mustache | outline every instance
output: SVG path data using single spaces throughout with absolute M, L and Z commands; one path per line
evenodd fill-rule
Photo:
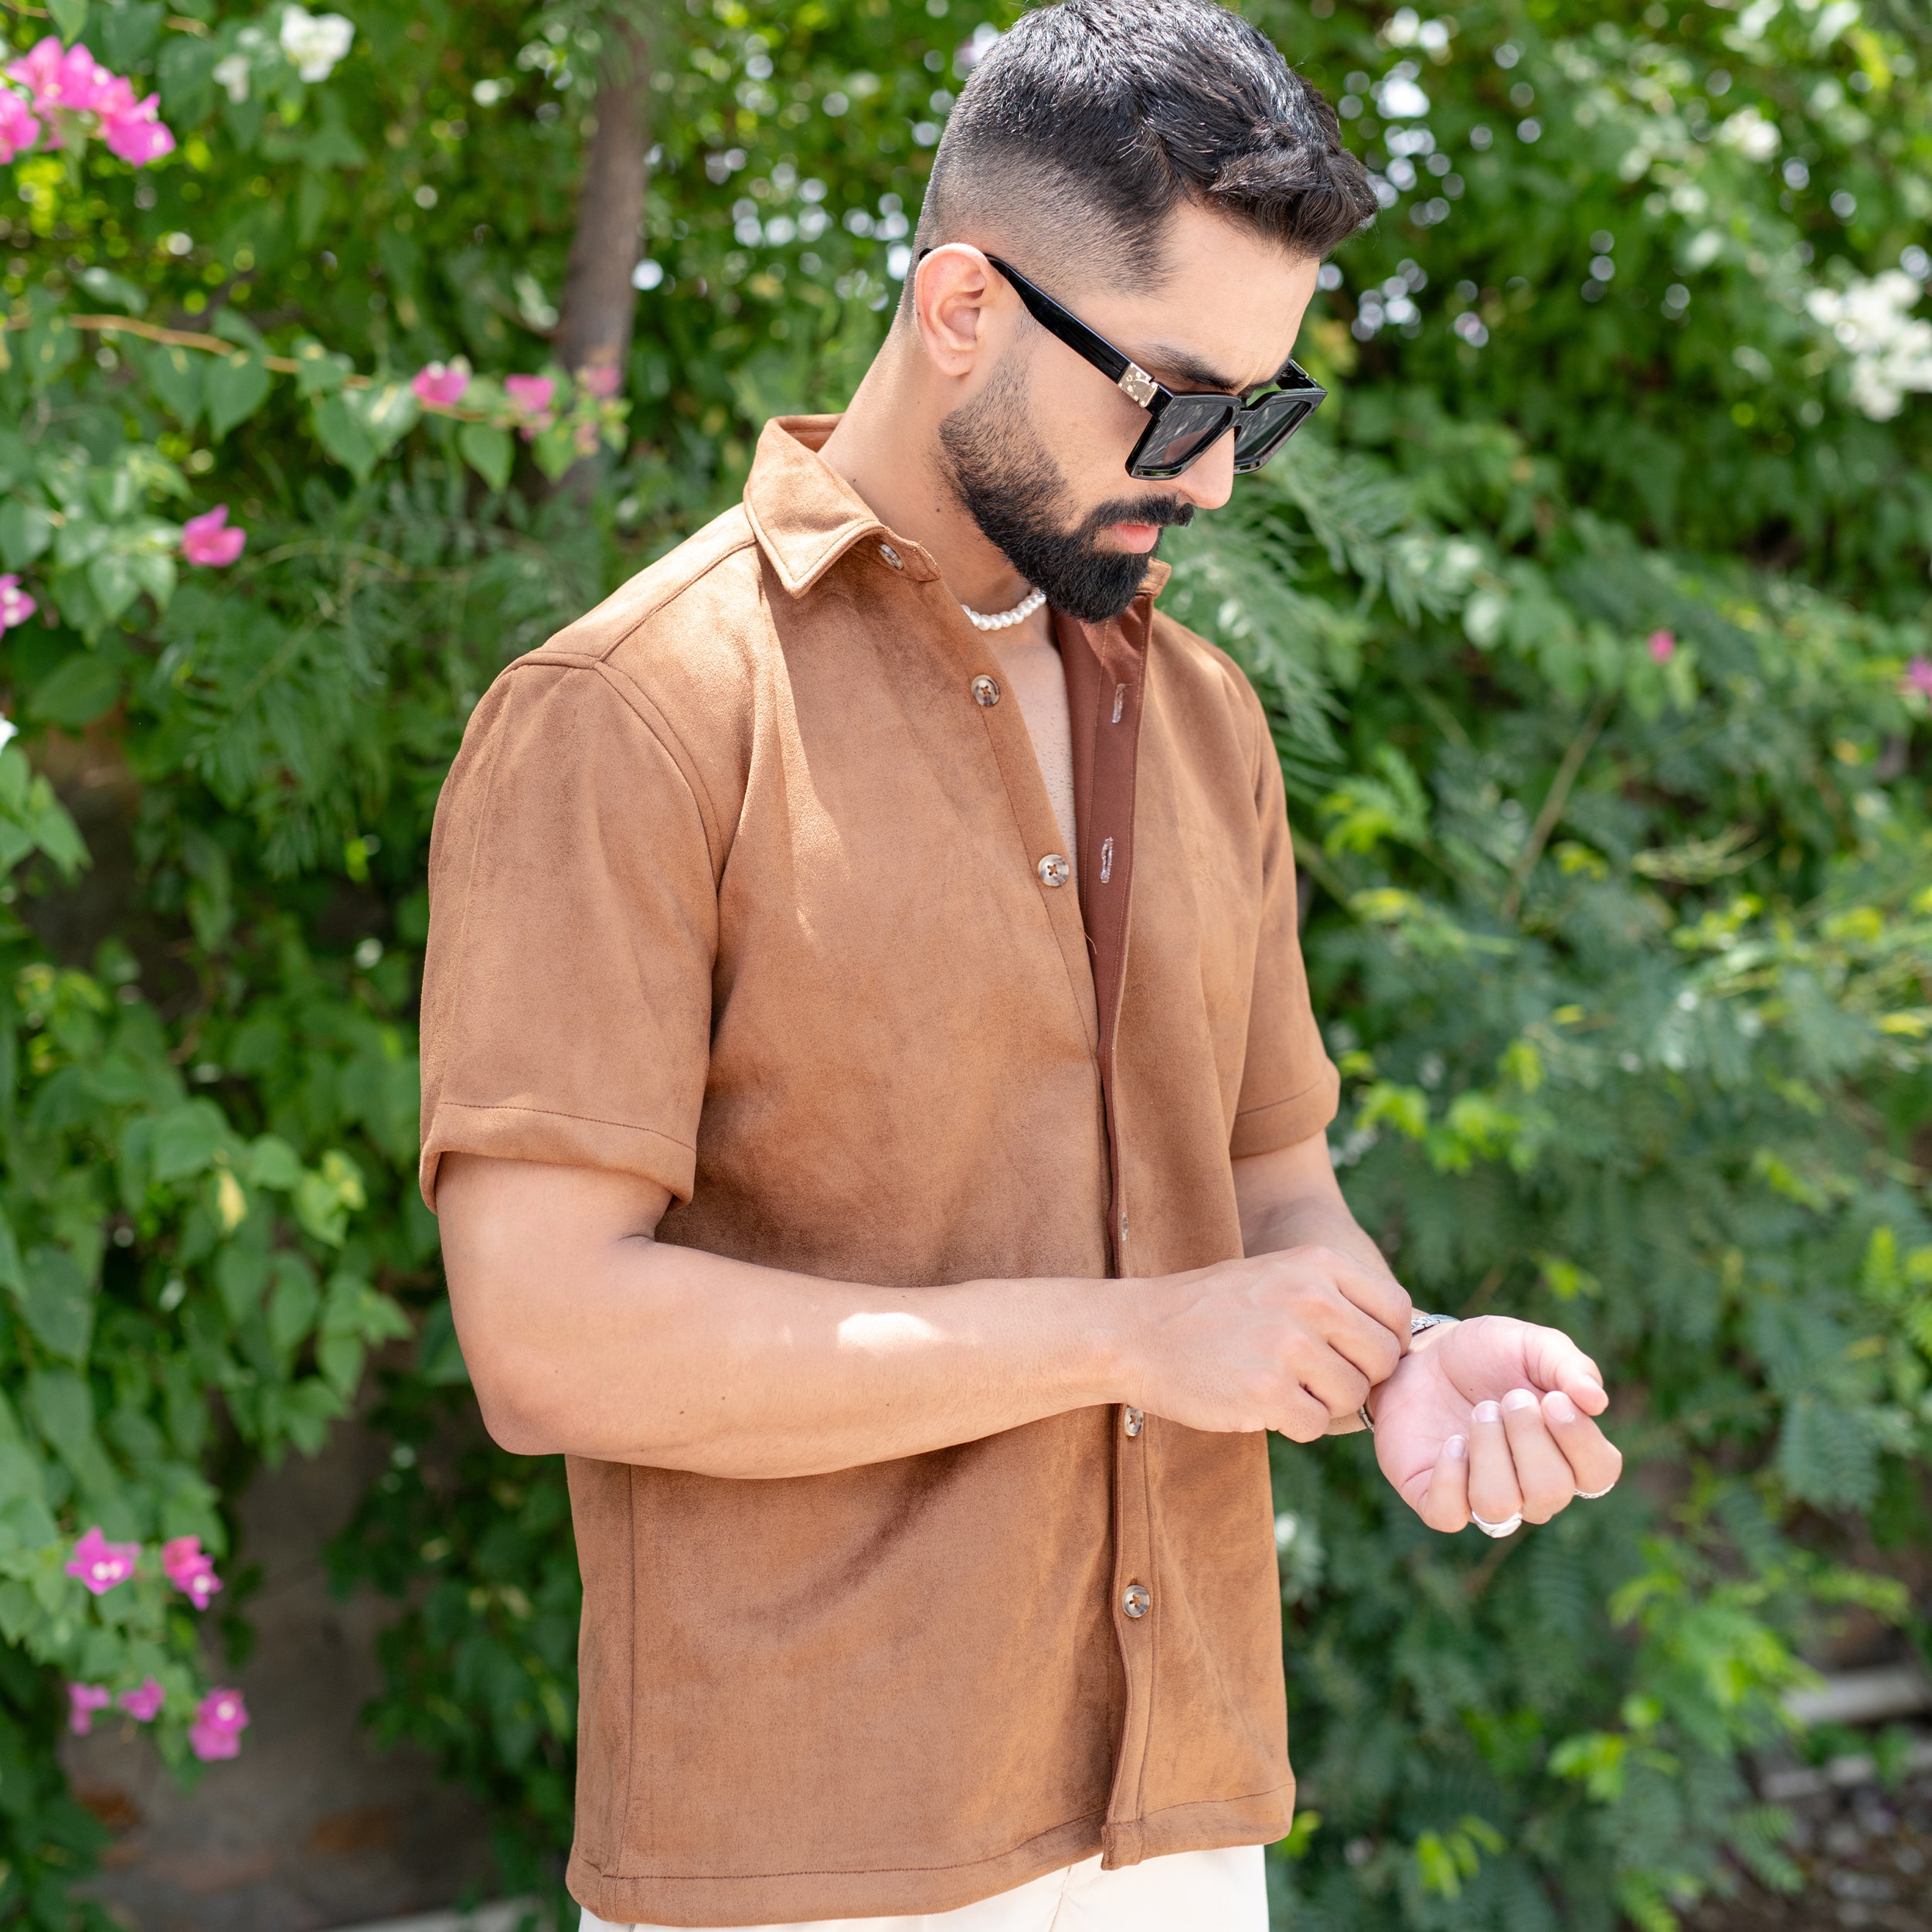
M 1182 498 L 1175 496 L 1112 499 L 1099 505 L 1083 520 L 1083 532 L 1092 536 L 1117 522 L 1143 523 L 1164 527 L 1183 527 L 1192 523 L 1197 506 Z

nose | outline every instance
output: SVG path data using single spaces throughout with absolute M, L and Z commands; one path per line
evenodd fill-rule
M 1172 481 L 1172 488 L 1202 509 L 1212 510 L 1223 506 L 1231 498 L 1234 479 L 1235 430 L 1232 427 Z

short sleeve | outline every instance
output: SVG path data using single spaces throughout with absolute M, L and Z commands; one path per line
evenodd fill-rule
M 1297 877 L 1279 763 L 1263 716 L 1255 797 L 1262 831 L 1263 891 L 1258 944 L 1242 1083 L 1230 1141 L 1230 1155 L 1238 1158 L 1294 1145 L 1322 1131 L 1335 1114 L 1339 1095 L 1339 1076 L 1325 1051 L 1311 1006 L 1300 942 Z
M 474 714 L 438 803 L 430 857 L 430 920 L 422 1007 L 423 1124 L 420 1185 L 434 1209 L 439 1158 L 447 1151 L 629 1172 L 688 1200 L 693 1185 L 697 1124 L 706 1080 L 717 918 L 716 876 L 699 806 L 678 761 L 614 675 L 595 662 L 553 663 L 533 657 L 501 675 Z

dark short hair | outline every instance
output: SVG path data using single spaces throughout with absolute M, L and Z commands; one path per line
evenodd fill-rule
M 1363 165 L 1342 146 L 1334 111 L 1257 29 L 1213 0 L 1064 0 L 1023 16 L 985 55 L 966 83 L 938 148 L 920 226 L 918 244 L 928 248 L 988 226 L 1009 240 L 1026 235 L 1057 256 L 1040 267 L 1073 268 L 1107 282 L 1158 277 L 1165 225 L 1179 204 L 1188 200 L 1247 226 L 1294 253 L 1322 256 L 1373 217 L 1376 206 Z

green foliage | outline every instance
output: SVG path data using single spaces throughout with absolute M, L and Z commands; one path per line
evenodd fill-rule
M 1313 430 L 1179 541 L 1167 607 L 1236 653 L 1270 705 L 1315 903 L 1306 948 L 1345 1094 L 1334 1139 L 1350 1196 L 1424 1305 L 1516 1311 L 1577 1332 L 1610 1375 L 1633 1475 L 1616 1496 L 1500 1545 L 1423 1532 L 1352 1444 L 1277 1451 L 1285 1645 L 1305 1811 L 1270 1870 L 1284 1921 L 1305 1928 L 1659 1927 L 1741 1869 L 1788 1885 L 1780 1815 L 1753 1801 L 1740 1756 L 1788 1730 L 1779 1700 L 1835 1615 L 1906 1616 L 1898 1587 L 1856 1567 L 1862 1515 L 1884 1546 L 1919 1539 L 1932 1406 L 1932 917 L 1926 587 L 1932 481 L 1909 325 L 1932 193 L 1931 37 L 1895 0 L 1665 6 L 1472 0 L 1451 19 L 1344 0 L 1255 0 L 1250 11 L 1335 99 L 1387 203 L 1311 310 L 1303 352 L 1335 393 Z M 137 172 L 94 145 L 22 155 L 0 206 L 0 560 L 41 607 L 0 637 L 0 684 L 22 741 L 0 751 L 0 1920 L 55 1928 L 99 1834 L 63 1796 L 51 1754 L 67 1678 L 168 1688 L 157 1736 L 171 1757 L 208 1666 L 194 1614 L 155 1577 L 153 1543 L 181 1533 L 225 1550 L 230 1503 L 257 1457 L 317 1446 L 406 1312 L 417 1338 L 376 1411 L 396 1450 L 333 1563 L 398 1597 L 376 1730 L 417 1741 L 490 1806 L 506 1883 L 553 1878 L 568 1823 L 576 1577 L 560 1468 L 506 1458 L 479 1438 L 414 1184 L 417 989 L 429 819 L 465 718 L 495 671 L 733 496 L 765 415 L 841 402 L 871 353 L 964 44 L 1010 13 L 957 0 L 716 0 L 659 19 L 645 291 L 621 398 L 596 398 L 553 360 L 577 172 L 607 19 L 589 3 L 358 5 L 347 51 L 303 73 L 273 5 L 60 0 L 55 26 L 159 94 L 179 151 Z M 96 1599 L 60 1567 L 94 1522 L 148 1547 L 141 1578 Z M 221 503 L 248 540 L 227 566 L 186 561 L 182 525 Z M 587 498 L 548 482 L 593 447 L 604 466 Z M 411 377 L 471 365 L 448 401 Z M 547 375 L 547 408 L 503 385 Z

